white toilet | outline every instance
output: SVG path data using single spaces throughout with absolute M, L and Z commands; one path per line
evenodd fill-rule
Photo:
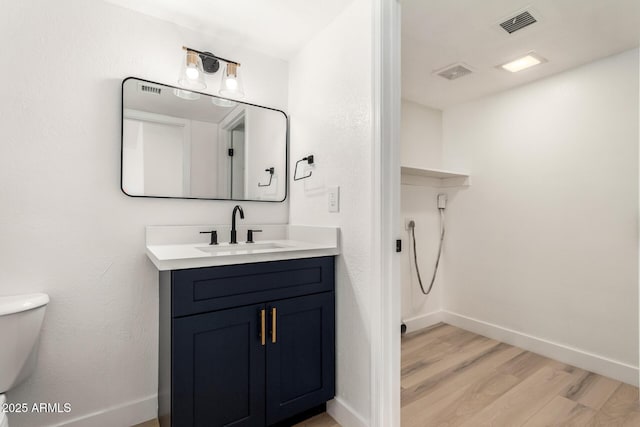
M 47 294 L 27 294 L 12 296 L 0 296 L 0 335 L 2 343 L 0 347 L 0 405 L 4 404 L 6 399 L 4 393 L 24 381 L 34 370 L 36 363 L 40 332 L 49 298 Z M 0 427 L 8 427 L 7 415 L 2 412 L 2 406 L 0 406 Z

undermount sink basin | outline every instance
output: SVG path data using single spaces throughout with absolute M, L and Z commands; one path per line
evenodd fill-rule
M 242 240 L 236 244 L 229 244 L 227 238 L 231 233 L 231 226 L 214 224 L 197 226 L 149 226 L 146 230 L 146 252 L 149 258 L 160 271 L 176 270 L 217 266 L 267 262 L 284 260 L 338 255 L 340 253 L 338 241 L 339 231 L 337 227 L 320 227 L 285 225 L 246 224 L 238 230 L 238 237 Z M 255 243 L 245 243 L 245 238 L 248 234 L 248 229 L 256 229 L 263 230 Z M 218 245 L 208 245 L 210 236 L 204 235 L 214 229 L 222 240 Z
M 227 244 L 213 245 L 197 247 L 197 249 L 204 252 L 213 254 L 226 253 L 248 253 L 265 250 L 288 248 L 290 246 L 273 242 L 266 242 L 262 243 L 249 243 Z

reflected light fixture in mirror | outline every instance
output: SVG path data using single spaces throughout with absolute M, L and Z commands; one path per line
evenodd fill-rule
M 238 103 L 231 100 L 222 98 L 212 97 L 211 100 L 212 104 L 222 107 L 226 108 L 230 108 L 235 107 Z
M 243 85 L 238 72 L 238 68 L 239 64 L 229 62 L 231 63 L 226 64 L 219 93 L 224 96 L 230 96 L 236 98 L 243 98 L 244 94 Z
M 176 89 L 173 90 L 174 95 L 180 98 L 187 100 L 196 100 L 200 99 L 200 94 L 198 93 L 176 88 Z
M 184 62 L 182 68 L 178 82 L 181 86 L 190 89 L 199 90 L 207 88 L 204 78 L 204 72 L 201 58 L 196 51 L 186 50 L 186 57 Z

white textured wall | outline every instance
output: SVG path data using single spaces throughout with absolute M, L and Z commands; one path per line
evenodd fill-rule
M 402 305 L 402 317 L 407 323 L 410 329 L 423 326 L 424 315 L 442 310 L 442 297 L 445 274 L 441 264 L 434 288 L 428 296 L 423 295 L 417 279 L 413 248 L 413 242 L 409 231 L 405 229 L 406 220 L 410 218 L 415 220 L 416 224 L 415 232 L 417 245 L 418 263 L 424 286 L 427 290 L 432 275 L 437 253 L 440 229 L 440 218 L 436 203 L 437 194 L 444 191 L 434 186 L 437 180 L 424 180 L 425 184 L 420 186 L 403 184 L 401 188 L 401 216 L 405 247 L 401 255 Z M 401 166 L 442 169 L 442 112 L 413 102 L 403 100 L 401 108 Z
M 12 427 L 47 425 L 156 394 L 157 376 L 157 272 L 144 254 L 144 226 L 150 224 L 229 223 L 234 202 L 170 200 L 129 198 L 120 192 L 120 87 L 122 79 L 131 75 L 170 84 L 175 83 L 183 55 L 182 44 L 211 51 L 241 61 L 247 101 L 286 110 L 288 94 L 288 64 L 257 53 L 233 48 L 215 40 L 177 26 L 96 1 L 64 0 L 53 2 L 0 0 L 0 38 L 6 42 L 0 57 L 0 133 L 0 295 L 44 291 L 51 296 L 44 327 L 38 370 L 28 382 L 7 394 L 11 402 L 71 402 L 72 414 L 12 416 Z M 288 203 L 243 203 L 247 222 L 287 223 Z
M 369 325 L 371 298 L 370 294 L 372 205 L 372 88 L 371 63 L 372 5 L 366 0 L 355 0 L 346 10 L 311 41 L 292 59 L 290 68 L 291 168 L 298 159 L 310 154 L 315 154 L 316 165 L 310 179 L 291 183 L 291 223 L 296 224 L 341 226 L 341 254 L 337 259 L 337 397 L 364 420 L 369 419 L 370 399 L 370 334 Z M 335 185 L 340 185 L 341 213 L 328 213 L 326 188 Z
M 437 279 L 430 294 L 425 296 L 421 291 L 416 272 L 414 257 L 413 242 L 410 231 L 405 229 L 405 221 L 410 218 L 416 221 L 415 233 L 417 258 L 423 285 L 427 291 L 434 270 L 440 234 L 440 218 L 436 203 L 437 195 L 442 189 L 429 186 L 401 185 L 401 205 L 402 227 L 404 234 L 404 249 L 401 254 L 401 279 L 402 283 L 401 300 L 402 320 L 407 321 L 410 328 L 424 326 L 421 322 L 425 315 L 442 310 L 442 296 L 445 284 L 445 273 L 441 263 L 438 273 Z
M 257 199 L 283 200 L 285 194 L 285 180 L 287 163 L 285 159 L 284 145 L 279 142 L 286 140 L 287 125 L 285 117 L 279 112 L 261 109 L 248 109 L 246 114 L 245 149 L 246 165 L 247 169 L 246 178 L 248 189 L 247 193 L 248 198 Z M 259 187 L 259 184 L 266 185 L 269 181 L 269 173 L 264 170 L 274 166 L 274 173 L 270 187 Z
M 190 191 L 191 197 L 211 197 L 211 195 L 217 194 L 217 179 L 216 166 L 219 162 L 218 155 L 219 151 L 218 142 L 218 125 L 213 123 L 193 120 L 190 127 L 191 131 L 191 136 Z
M 443 116 L 445 168 L 470 170 L 472 186 L 450 198 L 448 213 L 449 223 L 445 263 L 446 279 L 445 308 L 450 311 L 635 366 L 638 360 L 638 50 L 631 50 L 522 87 L 445 110 Z
M 442 169 L 442 111 L 427 107 L 404 99 L 401 106 L 402 110 L 401 119 L 401 165 L 416 168 L 427 168 Z

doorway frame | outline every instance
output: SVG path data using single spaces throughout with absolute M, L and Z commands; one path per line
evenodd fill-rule
M 374 427 L 400 427 L 400 329 L 401 321 L 400 298 L 400 257 L 396 250 L 396 240 L 400 240 L 400 162 L 401 56 L 401 9 L 399 0 L 375 0 L 373 11 L 373 109 L 372 113 L 373 133 L 372 179 L 373 185 L 373 263 L 374 269 L 372 279 L 373 291 L 371 317 L 371 373 L 370 377 L 371 391 L 370 425 Z

